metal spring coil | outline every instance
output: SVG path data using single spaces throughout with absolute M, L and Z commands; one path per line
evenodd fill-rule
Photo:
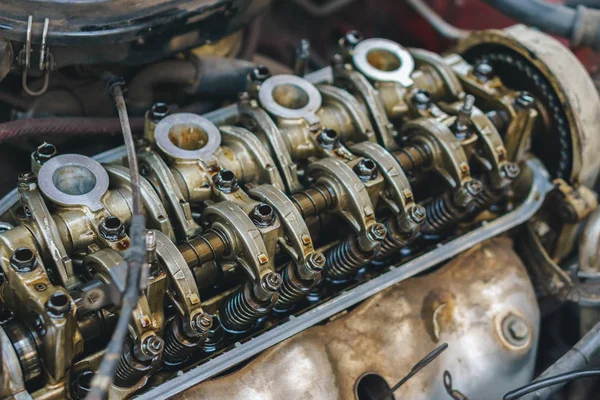
M 286 310 L 292 307 L 297 302 L 306 296 L 306 290 L 308 289 L 300 280 L 293 276 L 294 272 L 290 270 L 294 268 L 293 264 L 288 264 L 281 272 L 283 282 L 278 292 L 279 296 L 278 300 L 275 306 L 275 310 Z
M 474 198 L 473 204 L 469 211 L 469 215 L 475 215 L 480 212 L 489 208 L 493 204 L 497 202 L 501 196 L 495 191 L 491 189 L 486 185 L 482 191 L 478 196 Z
M 327 278 L 333 281 L 339 281 L 348 279 L 354 276 L 361 267 L 369 262 L 371 258 L 371 254 L 367 255 L 357 247 L 357 237 L 350 237 L 335 247 L 327 251 L 326 255 L 327 261 L 327 266 L 325 270 L 325 274 Z
M 144 363 L 136 359 L 132 353 L 131 342 L 129 338 L 123 349 L 114 377 L 114 385 L 121 387 L 132 387 L 150 372 L 151 366 L 151 362 Z
M 421 231 L 425 233 L 438 233 L 443 231 L 455 224 L 464 216 L 461 212 L 451 205 L 451 201 L 447 194 L 431 201 L 425 205 L 426 211 L 426 219 L 421 228 Z
M 399 249 L 407 245 L 414 236 L 414 235 L 409 234 L 408 237 L 406 233 L 398 232 L 396 221 L 392 217 L 383 222 L 384 226 L 386 227 L 387 231 L 385 238 L 382 242 L 380 250 L 377 256 L 379 258 L 383 258 L 398 253 Z
M 225 330 L 235 333 L 240 333 L 250 329 L 263 316 L 269 312 L 268 308 L 262 307 L 258 304 L 251 304 L 249 297 L 251 295 L 245 287 L 241 287 L 229 296 L 223 303 L 219 312 L 221 324 Z
M 163 354 L 163 357 L 166 362 L 172 364 L 182 363 L 198 346 L 200 342 L 200 338 L 190 340 L 187 336 L 182 333 L 181 322 L 179 318 L 176 319 L 172 321 L 167 328 L 167 334 L 165 340 L 165 346 Z

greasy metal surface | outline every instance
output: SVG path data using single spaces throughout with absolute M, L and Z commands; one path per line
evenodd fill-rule
M 443 381 L 443 371 L 448 370 L 452 376 L 453 387 L 472 399 L 499 398 L 509 389 L 529 382 L 533 374 L 540 318 L 535 295 L 524 266 L 512 248 L 511 240 L 502 238 L 486 242 L 462 254 L 438 271 L 400 283 L 374 296 L 349 313 L 325 325 L 309 329 L 269 350 L 236 373 L 204 383 L 175 397 L 179 399 L 353 399 L 356 379 L 368 372 L 379 374 L 392 386 L 409 372 L 413 365 L 427 353 L 444 342 L 449 344 L 448 350 L 399 389 L 395 394 L 398 399 L 441 399 L 447 396 Z M 507 344 L 499 329 L 504 319 L 511 314 L 519 315 L 526 323 L 528 331 L 525 344 L 518 348 Z
M 548 174 L 537 160 L 531 160 L 527 163 L 533 174 L 533 181 L 527 197 L 522 204 L 513 211 L 468 233 L 400 266 L 390 267 L 389 271 L 353 289 L 343 292 L 337 297 L 296 317 L 290 317 L 289 321 L 243 344 L 237 346 L 226 353 L 175 378 L 138 396 L 139 399 L 152 400 L 159 398 L 167 398 L 208 379 L 290 337 L 390 287 L 395 284 L 424 271 L 472 247 L 476 244 L 485 241 L 527 221 L 538 211 L 546 195 L 552 186 L 548 180 Z M 427 349 L 421 356 L 431 349 Z
M 471 48 L 484 44 L 498 44 L 514 50 L 528 59 L 548 78 L 553 88 L 557 93 L 566 112 L 571 131 L 573 151 L 570 183 L 582 183 L 592 187 L 600 170 L 600 158 L 596 156 L 600 153 L 600 140 L 597 134 L 597 128 L 600 124 L 600 98 L 593 82 L 586 70 L 569 49 L 558 41 L 538 31 L 522 25 L 516 25 L 502 31 L 492 30 L 474 33 L 459 43 L 457 49 L 458 53 L 464 53 Z

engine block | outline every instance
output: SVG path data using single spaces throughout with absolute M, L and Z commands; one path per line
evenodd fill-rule
M 295 74 L 271 75 L 267 67 L 257 66 L 248 74 L 248 86 L 236 103 L 203 116 L 170 110 L 166 104 L 156 102 L 146 114 L 144 136 L 137 141 L 141 196 L 146 221 L 144 266 L 139 299 L 129 325 L 129 332 L 110 391 L 110 399 L 127 398 L 173 378 L 178 372 L 223 357 L 245 342 L 358 288 L 390 270 L 451 243 L 458 237 L 511 215 L 534 197 L 538 208 L 549 185 L 535 188 L 534 179 L 549 180 L 539 163 L 526 162 L 534 132 L 551 129 L 532 93 L 505 84 L 493 61 L 468 46 L 442 56 L 418 49 L 409 50 L 387 39 L 364 39 L 355 31 L 340 38 L 339 49 L 330 67 L 306 75 L 300 62 Z M 4 370 L 1 396 L 31 395 L 35 399 L 84 398 L 115 324 L 128 276 L 126 261 L 132 240 L 128 232 L 133 214 L 130 170 L 120 161 L 102 164 L 88 156 L 58 153 L 52 144 L 43 144 L 31 157 L 31 171 L 20 175 L 18 183 L 19 203 L 12 207 L 0 238 L 2 311 L 0 335 Z M 575 173 L 576 166 L 559 165 L 553 175 Z M 510 223 L 489 237 L 513 227 Z

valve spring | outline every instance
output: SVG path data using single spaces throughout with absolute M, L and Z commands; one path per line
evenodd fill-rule
M 244 285 L 229 296 L 222 304 L 219 312 L 221 324 L 226 331 L 233 333 L 242 333 L 253 327 L 260 318 L 266 315 L 270 311 L 269 302 L 260 302 L 256 300 L 251 292 L 252 288 L 248 285 Z
M 326 255 L 327 259 L 327 266 L 325 270 L 326 277 L 333 281 L 343 281 L 353 277 L 361 267 L 368 263 L 372 257 L 372 253 L 366 253 L 359 248 L 356 237 L 351 236 L 338 245 L 327 251 Z
M 206 339 L 202 342 L 201 349 L 205 353 L 212 353 L 220 349 L 223 343 L 223 330 L 219 318 L 213 316 L 213 324 Z
M 470 215 L 475 215 L 480 212 L 488 208 L 499 200 L 501 194 L 487 186 L 486 184 L 483 189 L 479 195 L 474 198 L 473 204 L 469 212 Z
M 138 360 L 133 353 L 131 339 L 128 339 L 125 343 L 114 377 L 114 385 L 121 387 L 132 387 L 151 371 L 151 361 L 145 363 Z
M 183 332 L 181 324 L 181 318 L 177 318 L 171 322 L 167 329 L 167 334 L 165 340 L 165 346 L 163 356 L 164 360 L 169 364 L 177 364 L 186 360 L 193 351 L 197 349 L 200 342 L 200 338 L 190 338 Z
M 384 258 L 392 255 L 398 253 L 399 249 L 409 244 L 416 236 L 415 234 L 399 232 L 395 218 L 389 218 L 383 222 L 383 223 L 387 230 L 385 238 L 382 242 L 380 250 L 376 258 Z
M 452 205 L 452 201 L 449 196 L 449 193 L 435 199 L 425 205 L 426 211 L 426 219 L 421 228 L 421 231 L 425 233 L 438 233 L 443 231 L 460 221 L 463 216 L 463 213 Z
M 292 270 L 294 268 L 293 264 L 288 264 L 281 272 L 283 282 L 278 292 L 279 293 L 279 297 L 274 309 L 278 311 L 283 311 L 289 309 L 297 302 L 304 298 L 309 287 L 303 284 L 301 280 L 297 278 Z

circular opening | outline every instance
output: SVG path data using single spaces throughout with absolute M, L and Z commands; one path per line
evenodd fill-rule
M 121 222 L 119 218 L 112 216 L 108 217 L 104 220 L 104 224 L 106 228 L 114 230 L 119 229 L 121 226 Z
M 231 182 L 235 179 L 235 175 L 232 171 L 228 170 L 223 170 L 219 173 L 220 179 L 224 182 Z
M 401 64 L 401 60 L 393 53 L 387 50 L 381 49 L 375 49 L 370 51 L 367 55 L 367 60 L 370 65 L 375 68 L 379 70 L 388 72 L 390 71 L 394 71 L 400 68 Z
M 267 204 L 261 204 L 258 208 L 258 212 L 263 216 L 269 216 L 272 212 L 272 207 Z
M 364 161 L 364 165 L 368 170 L 372 170 L 376 168 L 376 167 L 375 163 L 371 160 L 369 159 L 365 159 Z
M 55 187 L 64 194 L 76 196 L 84 195 L 92 191 L 96 185 L 96 178 L 93 172 L 86 167 L 79 165 L 66 165 L 59 168 L 54 172 L 52 180 Z
M 332 129 L 326 129 L 325 132 L 326 136 L 330 139 L 334 140 L 337 139 L 338 134 L 336 133 L 338 132 Z
M 34 260 L 35 256 L 32 250 L 27 248 L 18 248 L 14 253 L 14 259 L 17 261 L 24 263 L 32 263 Z
M 295 110 L 300 109 L 306 106 L 309 101 L 309 97 L 306 91 L 300 87 L 296 85 L 292 84 L 280 84 L 274 88 L 272 93 L 273 97 L 276 103 L 283 107 Z
M 168 106 L 166 103 L 158 102 L 159 103 L 154 103 L 152 106 L 152 112 L 158 115 L 166 116 L 168 114 L 169 110 Z
M 69 303 L 69 299 L 67 295 L 61 292 L 57 292 L 59 293 L 54 293 L 49 300 L 51 304 L 55 307 L 60 308 L 67 306 Z
M 56 154 L 57 150 L 55 146 L 51 144 L 46 143 L 38 147 L 38 150 L 39 154 L 46 156 L 52 156 Z
M 193 151 L 202 149 L 208 142 L 209 138 L 208 134 L 204 130 L 197 126 L 193 125 L 178 125 L 173 126 L 169 131 L 169 140 L 177 147 L 184 150 Z
M 356 386 L 356 398 L 359 400 L 394 400 L 394 397 L 390 387 L 384 379 L 380 375 L 371 373 L 364 375 L 358 379 Z

